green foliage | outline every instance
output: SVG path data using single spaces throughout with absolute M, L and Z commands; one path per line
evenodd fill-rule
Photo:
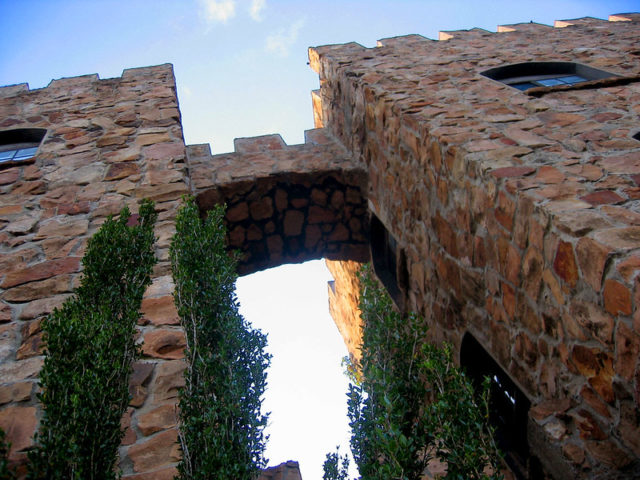
M 5 442 L 5 434 L 4 430 L 0 428 L 0 480 L 15 480 L 15 474 L 9 469 L 8 458 L 8 454 L 10 447 L 10 443 Z
M 349 390 L 348 413 L 352 430 L 351 447 L 354 458 L 363 479 L 380 480 L 398 479 L 415 480 L 419 479 L 429 459 L 425 448 L 434 441 L 423 414 L 427 389 L 420 372 L 422 335 L 423 327 L 419 317 L 413 314 L 404 317 L 394 309 L 391 299 L 379 285 L 368 266 L 361 276 L 361 294 L 360 307 L 364 324 L 361 367 L 362 381 L 360 385 L 351 384 Z
M 255 478 L 266 462 L 263 456 L 266 443 L 264 432 L 268 416 L 261 413 L 262 396 L 266 386 L 266 370 L 270 363 L 270 356 L 265 352 L 266 336 L 249 325 L 238 312 L 238 304 L 235 294 L 236 260 L 228 255 L 225 248 L 224 207 L 220 206 L 210 211 L 206 220 L 202 221 L 193 199 L 188 199 L 177 215 L 176 232 L 171 244 L 170 255 L 175 285 L 175 301 L 187 340 L 186 357 L 185 386 L 180 393 L 180 439 L 183 455 L 179 468 L 179 478 L 185 480 L 202 479 L 247 480 Z
M 503 478 L 498 472 L 500 456 L 493 439 L 493 429 L 488 425 L 489 409 L 489 379 L 485 378 L 480 398 L 476 396 L 471 382 L 453 362 L 451 346 L 447 344 L 440 348 L 430 344 L 424 344 L 424 360 L 421 369 L 424 373 L 426 382 L 430 387 L 430 402 L 426 415 L 428 427 L 436 439 L 434 446 L 435 454 L 439 459 L 447 463 L 447 479 L 453 480 L 480 479 L 492 479 Z M 485 467 L 490 467 L 487 471 L 495 474 L 485 473 Z
M 326 454 L 326 459 L 323 465 L 323 480 L 348 480 L 349 459 L 347 455 L 340 456 L 339 447 L 336 447 L 336 452 Z
M 350 448 L 363 480 L 419 480 L 429 462 L 435 455 L 448 463 L 446 479 L 477 479 L 502 478 L 497 474 L 488 477 L 483 471 L 497 472 L 499 457 L 488 422 L 487 385 L 479 403 L 470 382 L 453 362 L 450 346 L 438 347 L 428 343 L 424 337 L 424 321 L 415 314 L 402 315 L 396 311 L 390 298 L 373 276 L 370 267 L 366 265 L 361 272 L 361 293 L 360 306 L 364 327 L 360 378 L 352 374 L 348 395 L 348 413 L 352 432 Z M 324 472 L 335 475 L 338 461 L 335 454 L 328 454 Z M 339 476 L 327 478 L 347 479 Z
M 129 403 L 128 386 L 132 363 L 139 353 L 134 336 L 143 294 L 150 281 L 150 274 L 155 263 L 153 225 L 157 216 L 151 201 L 141 203 L 138 225 L 127 227 L 130 213 L 127 207 L 122 210 L 118 219 L 109 218 L 89 241 L 83 261 L 83 276 L 74 296 L 53 312 L 42 324 L 46 346 L 44 366 L 40 374 L 41 392 L 39 396 L 44 413 L 36 439 L 37 445 L 30 455 L 29 479 L 117 479 L 116 465 L 117 451 L 123 434 L 119 423 Z

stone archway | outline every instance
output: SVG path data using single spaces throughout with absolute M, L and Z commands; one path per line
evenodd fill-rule
M 287 263 L 297 263 L 320 258 L 343 260 L 367 261 L 369 256 L 368 221 L 366 194 L 368 176 L 349 157 L 345 148 L 334 140 L 323 128 L 305 132 L 306 144 L 287 146 L 279 135 L 275 135 L 235 140 L 235 153 L 211 155 L 208 145 L 188 146 L 187 152 L 192 191 L 203 214 L 216 204 L 227 203 L 226 217 L 229 247 L 240 251 L 239 273 L 243 275 Z

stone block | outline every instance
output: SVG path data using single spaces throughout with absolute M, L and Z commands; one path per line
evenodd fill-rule
M 153 395 L 154 402 L 158 403 L 177 398 L 179 389 L 185 386 L 183 374 L 186 364 L 181 360 L 173 360 L 158 364 L 156 368 L 156 375 L 150 389 Z
M 58 275 L 77 272 L 80 266 L 80 258 L 76 257 L 67 257 L 65 258 L 42 262 L 31 266 L 22 268 L 16 271 L 11 271 L 4 277 L 4 281 L 0 284 L 0 288 L 6 289 L 29 282 L 46 279 Z
M 137 427 L 144 436 L 148 436 L 156 432 L 167 429 L 176 425 L 178 412 L 175 404 L 168 404 L 159 406 L 148 412 L 143 414 L 139 414 L 137 420 Z
M 180 459 L 180 454 L 179 445 L 177 442 L 177 430 L 174 428 L 169 430 L 157 433 L 141 442 L 133 445 L 128 449 L 127 453 L 133 464 L 133 468 L 135 473 L 145 472 L 169 464 L 176 462 Z
M 44 280 L 32 282 L 17 286 L 7 290 L 0 295 L 3 300 L 10 302 L 26 302 L 54 295 L 69 293 L 72 291 L 72 276 L 68 274 L 60 275 Z
M 637 334 L 623 322 L 618 322 L 618 326 L 615 339 L 616 347 L 616 357 L 615 370 L 618 375 L 630 381 L 632 381 L 640 360 L 640 336 Z
M 570 314 L 577 322 L 581 326 L 591 333 L 592 336 L 606 346 L 611 346 L 613 337 L 614 321 L 612 317 L 603 311 L 597 306 L 591 303 L 574 300 L 570 307 Z
M 15 402 L 22 402 L 30 399 L 34 383 L 29 381 L 25 382 L 18 382 L 4 385 L 0 385 L 0 405 Z
M 33 445 L 33 435 L 35 432 L 37 424 L 36 412 L 36 408 L 31 406 L 10 406 L 0 411 L 0 427 L 6 432 L 6 440 L 12 444 L 9 453 L 9 459 L 19 452 L 23 452 Z
M 619 314 L 624 315 L 630 315 L 632 311 L 631 294 L 630 290 L 623 284 L 613 279 L 607 279 L 604 284 L 603 296 L 605 309 L 611 314 L 615 316 Z
M 142 346 L 142 354 L 153 358 L 169 359 L 176 360 L 184 357 L 184 349 L 186 345 L 186 341 L 184 333 L 180 330 L 158 329 L 153 329 L 144 334 L 144 342 Z
M 575 287 L 578 277 L 578 270 L 575 258 L 572 243 L 561 241 L 558 244 L 554 261 L 554 270 L 558 276 L 564 280 L 570 287 Z
M 155 325 L 178 325 L 180 320 L 174 302 L 173 296 L 163 296 L 165 297 L 149 298 L 143 299 L 141 308 L 143 315 L 142 323 L 151 323 Z
M 576 246 L 576 254 L 584 280 L 598 293 L 601 289 L 606 261 L 612 249 L 588 237 L 583 237 L 578 242 Z
M 153 374 L 155 363 L 137 362 L 133 364 L 133 369 L 129 381 L 129 393 L 131 396 L 130 405 L 134 407 L 139 407 L 143 405 L 148 395 L 148 385 Z

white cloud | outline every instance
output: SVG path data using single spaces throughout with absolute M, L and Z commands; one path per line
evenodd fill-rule
M 301 19 L 292 24 L 288 29 L 281 29 L 277 32 L 268 36 L 266 40 L 266 45 L 265 47 L 267 51 L 272 52 L 284 57 L 289 54 L 290 49 L 298 38 L 298 34 L 304 25 L 305 21 Z
M 258 22 L 262 20 L 262 12 L 266 7 L 266 0 L 252 0 L 251 5 L 249 11 L 250 15 L 254 20 Z
M 209 23 L 218 22 L 226 23 L 231 18 L 235 17 L 235 0 L 200 0 L 200 3 L 204 11 L 204 17 Z
M 188 86 L 184 85 L 180 87 L 181 96 L 186 99 L 190 99 L 192 96 L 192 91 Z

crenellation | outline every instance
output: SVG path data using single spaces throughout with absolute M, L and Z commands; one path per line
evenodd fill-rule
M 471 28 L 473 29 L 463 30 L 442 31 L 438 32 L 438 41 L 445 41 L 453 39 L 465 41 L 471 41 L 475 40 L 480 39 L 492 33 L 488 30 L 477 28 Z
M 543 35 L 547 33 L 552 27 L 548 25 L 531 22 L 524 22 L 522 23 L 512 24 L 498 25 L 497 29 L 497 33 L 518 32 L 528 33 L 536 35 Z
M 22 94 L 29 91 L 29 87 L 28 83 L 23 83 L 19 84 L 6 86 L 0 86 L 0 98 L 6 98 L 11 97 Z

